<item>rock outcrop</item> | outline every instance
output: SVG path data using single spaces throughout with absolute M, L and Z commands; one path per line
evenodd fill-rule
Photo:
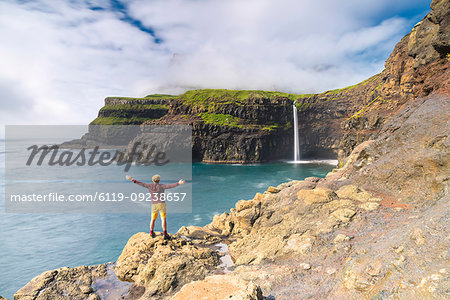
M 227 275 L 217 275 L 209 276 L 203 280 L 192 282 L 186 285 L 170 299 L 173 300 L 198 299 L 208 299 L 215 300 L 213 299 L 250 300 L 263 300 L 261 289 L 257 285 L 252 282 L 248 282 L 235 275 L 229 274 Z
M 282 93 L 255 91 L 201 90 L 189 91 L 172 101 L 168 114 L 160 119 L 146 122 L 144 124 L 164 125 L 169 124 L 184 124 L 192 126 L 192 147 L 194 160 L 215 163 L 241 163 L 262 162 L 286 157 L 290 151 L 292 142 L 291 126 L 289 122 L 292 118 L 292 95 Z
M 105 106 L 101 108 L 96 119 L 91 122 L 91 125 L 139 125 L 146 121 L 158 119 L 162 117 L 168 113 L 170 103 L 172 99 L 176 98 L 175 96 L 165 95 L 160 95 L 150 95 L 144 98 L 109 97 L 105 98 Z
M 342 174 L 342 182 L 353 182 L 382 194 L 392 194 L 403 202 L 415 205 L 427 205 L 432 201 L 444 195 L 448 192 L 446 188 L 450 174 L 441 170 L 449 169 L 448 150 L 450 146 L 450 141 L 448 135 L 450 128 L 448 121 L 448 112 L 450 107 L 448 95 L 435 95 L 411 101 L 382 129 L 377 139 L 370 143 L 365 144 L 344 162 L 345 166 L 336 173 Z
M 219 256 L 217 252 L 209 248 L 195 246 L 191 241 L 178 237 L 174 237 L 169 240 L 164 240 L 162 235 L 152 238 L 149 234 L 140 232 L 130 238 L 121 255 L 116 262 L 115 273 L 120 280 L 133 282 L 136 286 L 141 288 L 142 295 L 138 295 L 143 299 L 148 299 L 154 297 L 163 297 L 164 295 L 172 292 L 190 281 L 202 279 L 220 263 Z
M 91 266 L 82 266 L 74 268 L 68 268 L 66 267 L 45 272 L 31 280 L 28 284 L 17 292 L 14 296 L 14 300 L 55 299 L 86 299 L 93 300 L 100 299 L 98 295 L 94 292 L 93 284 L 97 278 L 103 278 L 107 276 L 107 264 Z
M 84 266 L 73 268 L 62 268 L 46 272 L 36 277 L 14 295 L 14 299 L 30 300 L 35 299 L 85 299 L 89 300 L 104 299 L 160 299 L 179 290 L 185 284 L 195 280 L 200 280 L 214 273 L 220 263 L 218 252 L 211 248 L 196 245 L 185 238 L 173 237 L 169 240 L 164 240 L 162 234 L 152 238 L 149 234 L 141 232 L 132 236 L 115 264 L 107 264 L 92 266 Z M 242 286 L 240 281 L 234 291 L 238 291 Z

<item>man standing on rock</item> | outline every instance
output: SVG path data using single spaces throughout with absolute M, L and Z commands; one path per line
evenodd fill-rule
M 152 203 L 152 208 L 150 230 L 151 237 L 155 237 L 154 228 L 155 222 L 158 216 L 159 211 L 160 212 L 162 221 L 164 239 L 169 239 L 167 232 L 167 224 L 166 220 L 167 212 L 164 193 L 165 189 L 168 189 L 176 187 L 179 185 L 185 184 L 185 181 L 181 179 L 177 182 L 172 184 L 160 184 L 160 175 L 154 175 L 152 178 L 153 183 L 144 183 L 136 180 L 130 176 L 126 174 L 126 179 L 130 181 L 148 189 L 151 195 Z

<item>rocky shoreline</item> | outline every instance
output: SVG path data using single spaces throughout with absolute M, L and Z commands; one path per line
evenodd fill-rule
M 432 10 L 396 47 L 387 62 L 385 71 L 356 87 L 322 95 L 307 97 L 299 103 L 305 119 L 311 118 L 311 123 L 302 125 L 321 131 L 321 120 L 326 120 L 330 128 L 320 133 L 329 137 L 326 143 L 320 137 L 316 140 L 329 146 L 340 140 L 339 167 L 323 178 L 310 177 L 304 180 L 287 182 L 257 194 L 253 199 L 240 201 L 228 212 L 215 216 L 211 223 L 203 227 L 183 227 L 167 241 L 160 236 L 152 238 L 146 233 L 138 233 L 131 237 L 116 263 L 50 270 L 36 277 L 14 295 L 14 299 L 194 299 L 295 299 L 300 298 L 389 299 L 448 299 L 450 279 L 448 263 L 450 253 L 449 202 L 450 102 L 449 1 L 433 0 L 431 6 Z M 211 161 L 228 161 L 241 156 L 241 151 L 224 157 L 219 150 L 198 148 L 205 160 L 212 156 Z M 215 245 L 226 244 L 234 266 L 224 270 L 223 255 Z M 182 119 L 171 113 L 180 107 L 172 103 L 167 114 L 154 123 L 174 122 Z M 325 113 L 328 105 L 346 105 L 343 110 L 335 110 L 333 122 Z M 215 126 L 216 133 L 223 134 L 224 127 Z M 316 109 L 317 115 L 309 115 L 308 107 Z M 213 144 L 219 140 L 210 139 L 205 145 Z M 200 130 L 197 137 L 207 134 Z

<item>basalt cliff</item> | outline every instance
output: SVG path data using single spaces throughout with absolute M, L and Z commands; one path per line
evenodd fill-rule
M 256 194 L 253 199 L 240 201 L 228 212 L 215 216 L 211 223 L 203 227 L 183 227 L 169 240 L 138 233 L 131 237 L 117 261 L 109 264 L 58 269 L 41 274 L 16 293 L 15 299 L 331 299 L 449 299 L 449 293 L 449 168 L 450 48 L 449 1 L 435 0 L 431 2 L 431 12 L 400 41 L 387 61 L 383 72 L 355 86 L 315 95 L 291 95 L 272 92 L 209 90 L 190 91 L 180 96 L 153 96 L 132 105 L 154 105 L 143 118 L 154 124 L 192 124 L 194 129 L 193 144 L 196 157 L 206 161 L 263 161 L 284 155 L 282 149 L 293 144 L 289 136 L 293 101 L 297 100 L 304 152 L 339 155 L 340 165 L 324 178 L 308 178 L 284 183 Z M 119 110 L 132 110 L 129 100 L 116 99 L 114 104 L 107 104 L 102 110 L 107 110 L 108 106 L 125 105 Z M 98 123 L 111 116 L 106 113 L 93 122 Z M 232 259 L 231 263 L 225 263 L 227 257 Z
M 338 158 L 341 164 L 357 145 L 366 140 L 376 138 L 380 130 L 408 101 L 434 93 L 448 93 L 449 80 L 448 76 L 449 28 L 448 14 L 445 12 L 447 3 L 441 1 L 432 3 L 432 11 L 407 34 L 395 47 L 385 64 L 385 69 L 380 73 L 356 85 L 319 94 L 306 94 L 300 95 L 277 92 L 222 90 L 192 90 L 178 96 L 156 94 L 141 98 L 108 97 L 97 118 L 90 124 L 190 124 L 193 128 L 193 159 L 208 162 L 231 162 L 251 163 L 292 157 L 293 129 L 292 105 L 294 101 L 299 111 L 299 125 L 301 152 L 303 157 Z

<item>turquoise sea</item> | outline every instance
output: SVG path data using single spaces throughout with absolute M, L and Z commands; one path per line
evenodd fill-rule
M 0 255 L 0 295 L 9 298 L 34 277 L 45 271 L 65 266 L 73 267 L 81 265 L 90 265 L 116 261 L 128 239 L 135 233 L 149 230 L 150 214 L 15 214 L 5 213 L 4 204 L 4 195 L 5 179 L 4 175 L 5 153 L 2 141 L 0 147 Z M 262 192 L 271 186 L 295 179 L 300 180 L 312 176 L 323 177 L 335 166 L 328 164 L 311 163 L 295 164 L 284 162 L 275 162 L 266 164 L 248 165 L 220 165 L 197 163 L 192 164 L 192 181 L 186 184 L 192 184 L 193 202 L 192 213 L 176 214 L 168 214 L 168 231 L 174 234 L 181 226 L 196 225 L 202 226 L 212 221 L 213 216 L 229 210 L 239 200 L 252 198 L 256 192 Z M 157 220 L 156 231 L 161 230 L 160 220 Z M 148 173 L 148 182 L 152 174 Z

